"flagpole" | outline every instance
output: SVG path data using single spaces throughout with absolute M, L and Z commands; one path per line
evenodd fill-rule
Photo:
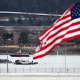
M 8 72 L 8 61 L 7 63 L 7 74 Z M 7 61 L 8 59 L 8 50 L 7 52 Z
M 66 72 L 66 41 L 65 43 L 65 74 Z
M 58 50 L 57 53 L 57 64 L 58 74 L 59 72 L 59 67 L 58 56 Z

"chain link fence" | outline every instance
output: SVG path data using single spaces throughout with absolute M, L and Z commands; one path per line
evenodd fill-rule
M 7 72 L 7 69 L 4 69 L 0 68 L 0 73 L 8 73 L 6 72 L 11 73 L 80 73 L 80 68 L 65 68 L 67 69 L 63 68 L 10 68 L 12 69 L 9 68 Z

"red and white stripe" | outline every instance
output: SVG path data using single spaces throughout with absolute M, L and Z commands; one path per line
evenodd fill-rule
M 71 21 L 71 16 L 70 12 L 73 6 L 67 10 L 56 22 L 43 33 L 37 37 L 41 40 L 41 41 L 39 45 L 34 52 L 33 59 L 41 58 L 42 57 L 46 55 L 55 47 L 60 43 L 66 41 L 71 40 L 77 38 L 79 38 L 80 36 L 80 18 L 79 18 L 72 20 Z

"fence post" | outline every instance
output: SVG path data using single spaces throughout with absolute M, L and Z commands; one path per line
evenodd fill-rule
M 60 74 L 61 72 L 61 66 L 60 68 Z
M 31 72 L 31 66 L 30 68 L 30 74 Z
M 69 70 L 67 67 L 67 74 Z
M 46 72 L 46 66 L 45 68 L 45 74 Z
M 74 74 L 75 72 L 75 66 L 74 68 Z
M 16 72 L 16 67 L 15 69 L 15 74 Z
M 24 72 L 24 67 L 23 69 L 23 74 Z
M 38 67 L 37 69 L 37 74 L 38 72 Z
M 0 69 L 0 74 L 1 72 L 1 67 Z

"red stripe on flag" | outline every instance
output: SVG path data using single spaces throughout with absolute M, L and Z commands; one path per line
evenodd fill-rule
M 38 35 L 38 39 L 39 38 L 52 28 L 53 28 L 55 24 L 57 24 L 61 19 L 62 21 L 62 17 L 64 20 L 65 15 L 67 17 L 69 17 L 69 15 L 67 16 L 66 14 L 71 11 L 71 10 L 74 5 L 72 6 L 65 12 L 64 17 L 63 15 L 55 22 L 57 23 L 55 23 L 47 29 L 40 35 Z
M 41 40 L 41 41 L 39 45 L 34 52 L 34 56 L 33 59 L 41 58 L 42 57 L 46 55 L 55 47 L 60 43 L 66 41 L 71 40 L 77 38 L 79 38 L 80 36 L 80 28 L 79 27 L 80 21 L 77 21 L 77 23 L 74 19 L 74 22 L 71 22 L 71 16 L 70 12 L 72 8 L 74 5 L 68 9 L 54 24 L 43 32 L 42 34 L 37 37 Z M 65 33 L 62 33 L 63 32 Z

